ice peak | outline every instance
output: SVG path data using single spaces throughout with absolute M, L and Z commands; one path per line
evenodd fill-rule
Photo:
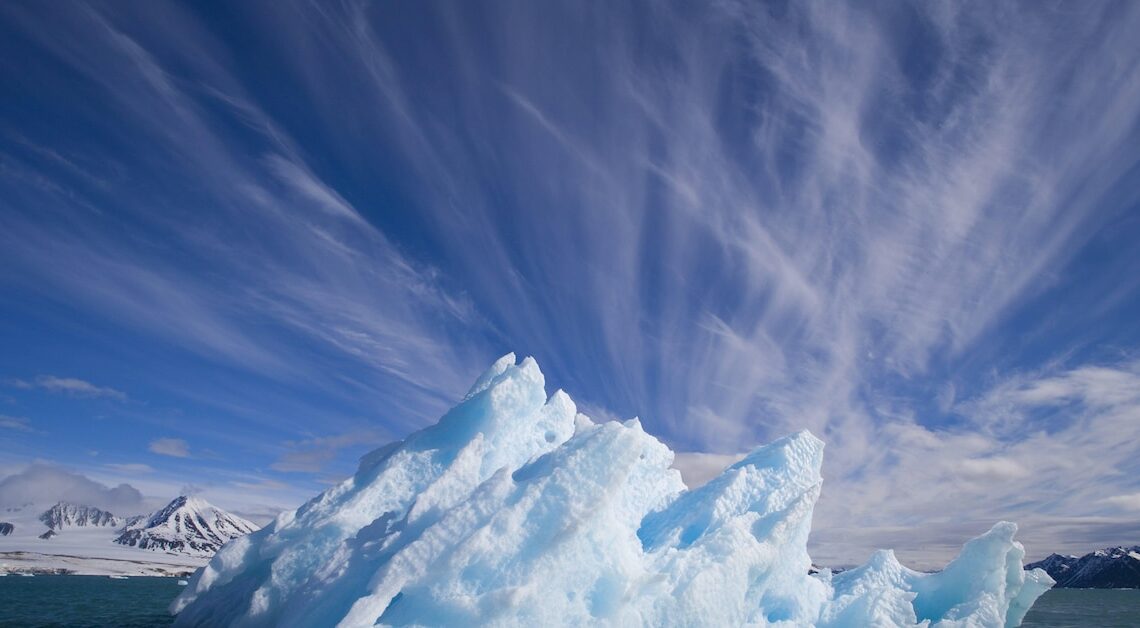
M 490 386 L 494 379 L 500 376 L 510 367 L 515 365 L 516 361 L 516 356 L 514 352 L 509 352 L 499 358 L 482 374 L 478 377 L 464 398 L 466 400 L 481 392 Z
M 823 450 L 825 446 L 824 442 L 805 429 L 793 434 L 788 435 L 754 449 L 739 461 L 728 468 L 735 469 L 750 467 L 765 468 L 790 467 L 801 473 L 811 473 L 814 469 L 813 482 L 822 481 L 818 476 L 822 463 Z

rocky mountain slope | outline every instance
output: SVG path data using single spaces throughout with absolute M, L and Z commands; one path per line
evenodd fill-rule
M 1053 554 L 1043 560 L 1026 565 L 1025 569 L 1038 568 L 1044 569 L 1057 582 L 1056 587 L 1063 588 L 1140 588 L 1140 546 L 1124 547 L 1122 546 L 1098 550 L 1080 557 Z
M 40 515 L 39 519 L 47 526 L 49 530 L 59 531 L 69 527 L 106 527 L 117 528 L 122 526 L 125 521 L 111 513 L 94 507 L 63 502 L 58 502 Z
M 146 549 L 180 553 L 195 556 L 211 556 L 223 545 L 230 540 L 257 530 L 256 525 L 242 518 L 215 507 L 200 498 L 180 496 L 165 507 L 144 519 L 139 519 L 126 526 L 114 540 L 118 544 Z

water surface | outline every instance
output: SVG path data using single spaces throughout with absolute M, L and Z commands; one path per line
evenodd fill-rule
M 0 626 L 28 628 L 50 626 L 135 628 L 169 626 L 173 621 L 165 609 L 182 589 L 176 578 L 137 577 L 121 580 L 98 576 L 43 576 L 31 577 L 8 576 L 0 578 Z M 1023 626 L 1034 628 L 1083 628 L 1093 626 L 1105 628 L 1140 628 L 1140 590 L 1089 590 L 1055 589 L 1044 594 L 1029 612 Z
M 70 575 L 25 577 L 11 575 L 0 578 L 0 627 L 44 627 L 49 626 L 138 628 L 170 625 L 173 621 L 166 608 L 182 589 L 176 578 L 150 577 L 133 577 L 126 579 L 112 579 L 105 576 L 76 576 Z
M 1054 589 L 1047 592 L 1036 602 L 1027 615 L 1022 626 L 1036 628 L 1086 628 L 1090 627 L 1107 628 L 1140 628 L 1140 589 Z

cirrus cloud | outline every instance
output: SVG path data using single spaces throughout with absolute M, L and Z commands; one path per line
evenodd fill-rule
M 85 380 L 69 377 L 60 377 L 49 375 L 41 375 L 29 380 L 16 379 L 7 381 L 10 386 L 22 389 L 38 389 L 53 393 L 77 397 L 106 398 L 119 401 L 127 400 L 127 395 L 121 391 L 109 387 L 99 386 Z
M 180 458 L 190 458 L 190 452 L 189 446 L 185 440 L 167 437 L 153 440 L 147 445 L 150 452 L 162 455 Z

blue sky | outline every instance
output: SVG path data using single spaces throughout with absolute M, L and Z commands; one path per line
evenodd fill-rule
M 861 562 L 873 547 L 892 546 L 912 562 L 935 561 L 997 519 L 1019 521 L 1031 556 L 1140 540 L 1140 40 L 1140 4 L 1106 2 L 1045 6 L 764 3 L 384 3 L 3 3 L 0 14 L 0 475 L 77 473 L 110 487 L 126 481 L 153 500 L 187 489 L 248 515 L 290 506 L 353 470 L 358 455 L 433 422 L 492 360 L 509 351 L 537 357 L 551 389 L 563 388 L 595 419 L 637 416 L 696 474 L 781 434 L 807 427 L 829 443 L 812 553 L 819 562 Z

